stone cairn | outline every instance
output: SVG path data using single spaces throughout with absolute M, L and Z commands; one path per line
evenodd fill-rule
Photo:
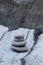
M 24 40 L 24 35 L 19 35 L 21 36 L 15 36 L 15 38 L 12 44 L 12 50 L 13 50 L 17 52 L 27 52 L 28 50 L 27 46 L 26 48 L 26 43 L 27 43 L 25 39 Z

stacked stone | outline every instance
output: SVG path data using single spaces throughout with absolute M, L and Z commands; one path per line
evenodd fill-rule
M 27 52 L 28 50 L 27 46 L 26 48 L 26 42 L 27 44 L 26 40 L 25 40 L 23 35 L 19 36 L 15 36 L 15 38 L 12 44 L 12 50 L 19 52 Z

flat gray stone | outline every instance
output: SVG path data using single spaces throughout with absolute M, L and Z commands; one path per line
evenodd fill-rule
M 20 42 L 13 41 L 12 45 L 17 46 L 25 46 L 27 42 L 25 40 Z
M 24 39 L 14 39 L 15 42 L 20 42 L 24 41 Z
M 28 50 L 28 48 L 26 47 L 19 47 L 11 46 L 11 49 L 18 52 L 27 52 Z

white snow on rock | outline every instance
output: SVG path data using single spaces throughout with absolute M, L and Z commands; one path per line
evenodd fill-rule
M 26 28 L 18 28 L 20 29 L 16 30 L 16 32 L 15 36 L 22 35 L 23 33 L 24 36 L 24 38 L 25 40 L 28 33 L 28 30 L 30 33 L 30 30 Z
M 34 44 L 34 30 L 32 30 L 34 29 L 30 30 L 27 40 L 27 44 L 26 47 L 27 45 L 29 52 Z
M 19 54 L 16 52 L 11 50 L 12 41 L 14 40 L 15 35 L 18 35 L 22 33 L 25 35 L 25 38 L 26 38 L 28 32 L 28 29 L 19 28 L 18 30 L 13 30 L 13 31 L 10 31 L 6 33 L 0 42 L 0 65 L 3 65 L 4 62 L 4 65 L 7 65 L 7 64 L 10 65 L 12 61 L 13 62 L 13 61 L 10 60 L 13 60 Z M 16 64 L 17 65 L 16 61 L 14 64 Z M 19 62 L 19 60 L 17 62 Z M 1 60 L 2 60 L 2 63 Z M 2 55 L 4 55 L 2 56 Z M 2 58 L 1 58 L 2 57 Z M 16 59 L 17 60 L 17 59 Z M 18 65 L 19 65 L 19 64 Z
M 9 30 L 8 27 L 7 27 L 0 25 L 0 40 L 2 36 Z
M 26 65 L 43 65 L 43 34 L 40 35 L 38 39 L 37 43 L 33 49 L 33 51 L 30 53 L 30 55 L 26 56 L 31 49 L 31 48 L 34 45 L 34 30 L 30 30 L 30 29 L 24 29 L 24 28 L 20 28 L 16 30 L 13 30 L 6 33 L 5 35 L 3 36 L 2 40 L 0 41 L 0 65 L 21 65 L 21 60 L 20 59 L 22 59 L 23 57 L 25 57 Z M 11 50 L 11 46 L 14 39 L 14 38 L 16 35 L 22 35 L 23 34 L 25 36 L 25 39 L 26 39 L 27 43 L 26 45 L 28 47 L 28 52 L 24 52 L 24 53 L 17 53 L 17 52 Z M 3 26 L 1 27 L 1 25 L 0 25 L 0 35 L 2 37 L 2 36 L 4 33 L 3 33 L 5 31 L 6 32 L 6 27 Z M 8 28 L 7 28 L 7 31 L 8 31 Z M 29 34 L 28 34 L 28 31 L 29 31 Z M 27 34 L 28 34 L 28 37 L 27 37 Z M 3 34 L 1 35 L 1 33 Z M 26 39 L 26 37 L 28 38 Z M 2 30 L 3 30 L 3 31 Z M 2 32 L 1 32 L 2 31 Z M 25 56 L 26 56 L 26 57 Z
M 31 49 L 34 44 L 34 37 L 33 33 L 34 35 L 34 30 L 30 30 L 29 34 L 26 41 L 27 41 L 26 47 L 27 45 L 28 49 L 28 52 L 23 53 L 19 53 L 16 57 L 16 59 L 21 59 L 27 55 Z
M 35 47 L 34 46 L 34 50 L 30 53 L 32 54 L 28 55 L 25 59 L 26 59 L 26 65 L 43 65 L 43 34 L 41 34 L 38 39 L 38 41 Z M 28 60 L 27 61 L 27 59 L 28 59 Z

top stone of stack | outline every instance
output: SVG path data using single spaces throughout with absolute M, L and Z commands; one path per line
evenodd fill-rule
M 19 42 L 24 41 L 24 35 L 20 36 L 15 36 L 14 42 L 15 41 Z

